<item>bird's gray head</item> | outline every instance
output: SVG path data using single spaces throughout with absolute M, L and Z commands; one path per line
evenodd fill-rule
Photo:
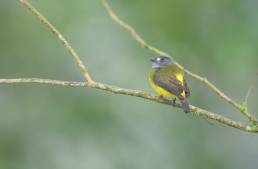
M 151 60 L 152 64 L 152 68 L 156 69 L 159 68 L 164 67 L 173 63 L 170 57 L 164 56 L 160 56 L 156 57 L 152 59 Z

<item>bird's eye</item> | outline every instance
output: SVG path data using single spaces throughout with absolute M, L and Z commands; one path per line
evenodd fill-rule
M 160 61 L 164 61 L 164 58 L 161 58 Z

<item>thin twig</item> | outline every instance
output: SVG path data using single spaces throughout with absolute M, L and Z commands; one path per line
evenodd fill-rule
M 157 55 L 169 56 L 168 54 L 152 46 L 147 44 L 143 38 L 136 32 L 134 28 L 124 21 L 119 18 L 113 11 L 111 7 L 107 2 L 106 0 L 102 0 L 102 3 L 108 12 L 109 14 L 115 22 L 119 24 L 119 25 L 125 29 L 130 32 L 133 37 L 142 47 L 147 49 L 153 52 L 159 54 Z
M 45 26 L 51 30 L 53 34 L 57 37 L 68 51 L 70 54 L 74 59 L 77 65 L 78 65 L 82 72 L 85 80 L 86 82 L 91 83 L 92 81 L 92 80 L 85 65 L 83 63 L 79 56 L 73 48 L 64 37 L 57 28 L 54 27 L 39 11 L 26 0 L 20 0 L 20 2 L 32 12 Z
M 187 74 L 192 77 L 204 83 L 205 84 L 220 97 L 229 103 L 234 107 L 237 109 L 251 121 L 251 122 L 256 123 L 257 123 L 256 117 L 254 116 L 250 113 L 247 110 L 243 109 L 242 105 L 239 104 L 235 101 L 229 97 L 223 92 L 217 88 L 214 84 L 210 82 L 207 78 L 203 77 L 200 76 L 186 69 L 180 64 L 174 60 L 174 63 L 182 70 Z M 131 33 L 132 37 L 143 47 L 157 54 L 158 55 L 171 56 L 168 54 L 160 50 L 144 41 L 142 37 L 137 33 L 133 27 L 126 22 L 119 18 L 118 16 L 113 10 L 106 0 L 101 0 L 103 5 L 110 16 L 116 23 L 126 30 Z
M 243 103 L 246 108 L 248 105 L 248 100 L 251 94 L 251 92 L 253 88 L 254 81 L 252 81 L 252 82 L 248 89 L 245 99 Z
M 256 79 L 258 75 L 258 73 L 256 73 L 255 77 L 252 79 L 250 85 L 248 89 L 243 103 L 243 107 L 246 109 L 248 109 L 248 100 L 254 87 L 256 80 Z

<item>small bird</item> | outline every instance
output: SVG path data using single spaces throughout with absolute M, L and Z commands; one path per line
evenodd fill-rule
M 175 104 L 178 98 L 180 102 L 185 113 L 186 113 L 190 112 L 190 108 L 188 103 L 186 99 L 190 97 L 190 91 L 184 77 L 184 72 L 174 64 L 170 57 L 164 56 L 159 56 L 152 59 L 151 60 L 152 64 L 152 68 L 149 75 L 149 82 L 153 88 L 161 97 L 165 96 L 166 97 L 174 97 L 173 104 Z

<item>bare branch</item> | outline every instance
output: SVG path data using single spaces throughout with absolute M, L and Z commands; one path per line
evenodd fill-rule
M 75 87 L 87 87 L 112 92 L 112 93 L 126 95 L 138 97 L 156 102 L 158 103 L 165 104 L 176 107 L 181 108 L 180 104 L 173 105 L 171 101 L 157 96 L 138 90 L 127 89 L 109 85 L 100 83 L 93 83 L 89 84 L 84 82 L 80 82 L 64 81 L 47 79 L 33 78 L 20 78 L 16 79 L 0 79 L 0 84 L 8 84 L 25 83 L 29 83 L 44 84 L 56 86 Z M 240 123 L 230 119 L 222 116 L 202 109 L 194 106 L 190 106 L 191 110 L 191 112 L 201 117 L 208 118 L 228 126 L 239 129 L 243 131 L 252 132 L 258 132 L 258 128 L 254 126 L 246 126 Z
M 135 30 L 135 29 L 124 21 L 119 18 L 113 11 L 111 7 L 107 2 L 106 0 L 102 0 L 102 3 L 105 8 L 113 20 L 117 23 L 122 27 L 128 31 L 130 32 L 133 37 L 142 47 L 147 49 L 153 52 L 159 54 L 157 55 L 169 56 L 168 54 L 150 45 L 146 43 L 143 39 Z
M 79 56 L 76 52 L 64 37 L 47 19 L 33 6 L 26 0 L 20 0 L 20 2 L 32 12 L 45 26 L 51 30 L 53 34 L 57 37 L 68 51 L 70 54 L 72 56 L 79 67 L 80 68 L 86 82 L 91 83 L 92 81 L 92 80 L 85 65 L 83 63 Z
M 247 109 L 243 109 L 242 105 L 239 104 L 235 101 L 229 97 L 206 78 L 204 77 L 202 77 L 186 69 L 181 65 L 178 62 L 174 61 L 177 66 L 181 69 L 187 74 L 192 77 L 204 83 L 205 84 L 214 92 L 220 97 L 226 101 L 230 104 L 237 109 L 252 122 L 256 125 L 257 121 L 256 117 L 251 114 Z M 119 25 L 126 30 L 131 33 L 132 37 L 142 46 L 147 49 L 159 55 L 171 56 L 168 54 L 158 49 L 144 41 L 142 37 L 135 31 L 135 29 L 126 22 L 119 18 L 117 14 L 113 11 L 111 7 L 108 3 L 107 0 L 101 0 L 103 5 L 110 16 L 113 20 L 115 22 Z
M 0 84 L 8 84 L 25 83 L 29 83 L 44 84 L 56 86 L 75 87 L 83 87 L 87 86 L 87 83 L 83 82 L 78 82 L 66 81 L 54 80 L 48 79 L 32 78 L 17 78 L 15 79 L 0 79 Z

